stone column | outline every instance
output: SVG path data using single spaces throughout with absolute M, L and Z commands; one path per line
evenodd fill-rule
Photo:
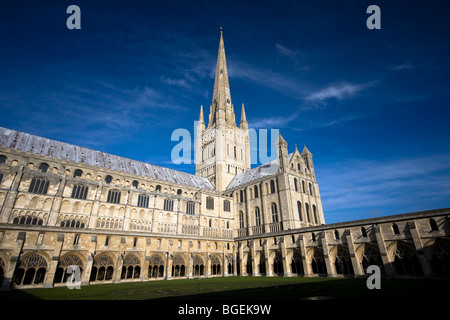
M 364 274 L 363 270 L 362 269 L 361 264 L 356 254 L 353 239 L 353 237 L 351 233 L 351 230 L 346 230 L 348 234 L 346 236 L 347 243 L 351 260 L 355 276 L 363 276 Z
M 321 238 L 322 248 L 324 255 L 325 262 L 327 270 L 327 273 L 329 277 L 333 277 L 336 275 L 336 271 L 334 265 L 330 259 L 329 252 L 327 235 L 327 231 L 325 229 L 322 233 Z
M 265 263 L 266 265 L 266 276 L 271 277 L 273 276 L 273 263 L 272 265 L 269 261 L 269 254 L 270 252 L 268 246 L 268 239 L 265 239 L 264 242 Z
M 64 241 L 64 234 L 58 234 L 57 237 L 55 244 L 54 250 L 51 259 L 51 261 L 48 267 L 45 277 L 44 286 L 45 288 L 49 288 L 53 287 L 53 283 L 54 277 L 59 260 Z
M 311 276 L 312 274 L 311 264 L 307 262 L 306 245 L 306 240 L 303 234 L 302 233 L 299 237 L 299 241 L 300 249 L 302 260 L 303 269 L 305 273 L 305 276 Z
M 425 277 L 431 277 L 433 274 L 431 266 L 429 262 L 424 253 L 424 249 L 421 241 L 418 229 L 416 226 L 415 221 L 409 221 L 407 224 L 409 230 L 416 250 L 417 252 L 418 258 L 422 268 Z
M 386 245 L 381 230 L 380 226 L 376 225 L 374 229 L 375 229 L 375 233 L 377 241 L 378 246 L 383 264 L 384 264 L 384 268 L 387 275 L 394 275 L 394 270 L 392 264 L 389 260 L 388 256 L 387 255 Z
M 287 252 L 286 248 L 285 239 L 282 235 L 280 241 L 280 246 L 283 264 L 284 276 L 286 277 L 290 277 L 292 276 L 291 271 L 289 267 L 289 264 L 287 260 Z

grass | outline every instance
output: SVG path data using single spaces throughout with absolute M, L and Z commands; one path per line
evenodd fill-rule
M 223 300 L 232 301 L 279 301 L 321 298 L 342 299 L 361 299 L 365 300 L 382 299 L 391 299 L 395 300 L 408 299 L 436 299 L 444 297 L 450 297 L 450 279 L 381 279 L 381 289 L 368 290 L 365 278 L 310 278 L 294 277 L 290 278 L 276 277 L 228 277 L 226 278 L 190 279 L 110 284 L 83 286 L 78 290 L 70 290 L 66 287 L 4 291 L 0 292 L 0 300 L 142 300 L 165 301 L 177 300 L 194 301 L 219 301 Z

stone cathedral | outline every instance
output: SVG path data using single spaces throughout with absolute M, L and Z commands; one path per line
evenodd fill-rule
M 202 106 L 197 127 L 195 175 L 190 174 L 0 127 L 0 283 L 2 289 L 64 286 L 69 276 L 69 266 L 79 266 L 81 285 L 184 278 L 231 276 L 364 276 L 369 265 L 378 265 L 383 275 L 433 277 L 450 276 L 450 209 L 441 209 L 331 224 L 325 222 L 312 154 L 308 149 L 288 151 L 288 144 L 280 134 L 276 142 L 277 159 L 252 169 L 250 163 L 249 129 L 244 106 L 237 124 L 230 91 L 223 36 L 221 32 L 212 101 L 206 123 Z

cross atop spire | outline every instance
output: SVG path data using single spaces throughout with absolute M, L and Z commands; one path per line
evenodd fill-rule
M 209 127 L 215 124 L 226 124 L 236 126 L 234 108 L 231 99 L 230 89 L 228 75 L 225 52 L 223 37 L 223 32 L 221 27 L 219 47 L 216 68 L 214 88 L 208 126 Z

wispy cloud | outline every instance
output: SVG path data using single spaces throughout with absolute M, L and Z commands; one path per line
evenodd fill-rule
M 251 127 L 256 128 L 268 128 L 266 129 L 279 128 L 286 127 L 289 123 L 297 118 L 298 115 L 299 114 L 295 113 L 287 117 L 277 116 L 262 118 L 252 119 L 250 122 Z
M 367 87 L 367 84 L 358 84 L 344 83 L 339 85 L 331 85 L 325 88 L 312 93 L 306 97 L 306 100 L 324 100 L 332 98 L 338 99 L 338 100 L 354 96 L 356 94 Z
M 280 44 L 276 44 L 275 46 L 277 51 L 281 56 L 289 58 L 293 63 L 293 67 L 297 70 L 308 70 L 312 68 L 310 66 L 303 63 L 303 53 L 299 50 L 292 50 Z

